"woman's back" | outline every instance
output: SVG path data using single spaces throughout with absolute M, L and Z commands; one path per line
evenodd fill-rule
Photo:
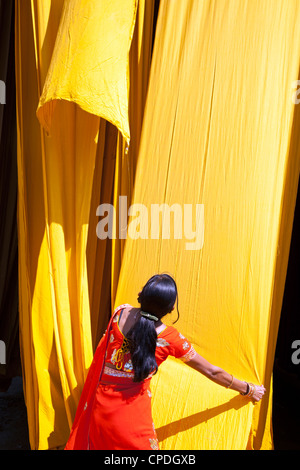
M 110 383 L 108 376 L 113 376 L 126 377 L 132 380 L 134 376 L 134 369 L 130 349 L 130 342 L 126 336 L 137 321 L 140 310 L 126 304 L 118 307 L 115 311 L 111 330 L 107 345 L 105 364 L 105 374 L 104 379 L 106 383 Z M 180 333 L 173 327 L 167 326 L 161 322 L 157 327 L 157 333 L 155 353 L 155 360 L 158 367 L 170 355 L 185 361 L 189 360 L 196 353 L 190 342 Z M 151 378 L 155 371 L 151 371 L 145 379 Z

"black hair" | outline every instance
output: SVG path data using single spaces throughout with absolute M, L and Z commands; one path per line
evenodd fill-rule
M 155 358 L 157 335 L 155 327 L 155 321 L 142 316 L 138 320 L 130 330 L 127 335 L 129 341 L 129 345 L 134 373 L 134 382 L 140 382 L 147 378 L 149 374 L 156 374 L 158 367 Z M 151 277 L 144 286 L 138 297 L 138 301 L 141 306 L 141 310 L 155 316 L 159 320 L 172 311 L 177 299 L 177 318 L 175 322 L 179 320 L 178 301 L 178 294 L 175 280 L 168 274 L 158 274 Z

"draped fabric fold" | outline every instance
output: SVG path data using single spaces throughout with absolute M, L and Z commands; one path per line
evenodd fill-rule
M 130 139 L 130 133 L 128 119 L 129 59 L 129 53 L 135 22 L 137 6 L 137 0 L 123 0 L 122 5 L 119 0 L 70 0 L 64 4 L 51 61 L 37 110 L 37 116 L 46 130 L 51 133 L 51 124 L 57 100 L 66 100 L 77 104 L 86 111 L 108 120 L 118 128 L 128 143 Z
M 144 111 L 146 100 L 149 80 L 152 51 L 153 38 L 155 33 L 155 27 L 154 23 L 155 15 L 155 0 L 139 0 L 134 34 L 133 36 L 129 59 L 129 73 L 130 81 L 128 110 L 129 108 L 129 123 L 131 135 L 131 142 L 128 149 L 125 138 L 119 133 L 116 151 L 116 165 L 114 177 L 113 205 L 118 216 L 113 231 L 111 265 L 111 297 L 113 302 L 116 294 L 118 279 L 121 267 L 123 253 L 126 241 L 127 219 L 127 215 L 133 195 L 135 176 L 142 129 Z M 120 196 L 124 197 L 123 201 L 120 205 Z M 126 222 L 122 225 L 122 221 Z
M 88 273 L 92 322 L 93 347 L 94 351 L 110 317 L 117 287 L 123 252 L 126 240 L 121 236 L 125 229 L 118 223 L 126 218 L 133 191 L 138 152 L 142 127 L 144 109 L 148 87 L 154 30 L 154 20 L 155 0 L 139 0 L 137 9 L 135 25 L 129 57 L 129 73 L 128 114 L 131 139 L 130 147 L 119 129 L 117 134 L 114 128 L 108 123 L 102 119 L 100 129 L 106 128 L 99 137 L 99 141 L 104 147 L 103 160 L 97 158 L 94 175 L 93 192 L 90 214 L 89 233 L 87 248 Z M 97 207 L 102 204 L 112 204 L 117 215 L 111 236 L 103 240 L 99 240 L 95 235 L 100 218 L 96 217 Z M 125 204 L 120 203 L 120 196 L 124 198 Z
M 33 1 L 16 2 L 16 59 L 18 150 L 18 196 L 19 276 L 21 350 L 24 375 L 24 389 L 27 408 L 31 448 L 42 449 L 59 447 L 65 444 L 74 418 L 81 391 L 93 356 L 93 336 L 91 326 L 97 325 L 98 311 L 91 315 L 90 300 L 93 296 L 89 283 L 98 267 L 91 262 L 96 252 L 96 243 L 88 245 L 91 211 L 97 202 L 101 181 L 95 173 L 105 168 L 113 180 L 117 130 L 102 118 L 111 119 L 96 107 L 95 99 L 105 95 L 104 107 L 116 113 L 116 125 L 128 140 L 128 80 L 127 76 L 128 50 L 135 20 L 136 2 L 65 2 Z M 57 58 L 63 37 L 68 38 L 67 16 L 72 15 L 70 45 L 73 54 L 68 56 L 80 75 L 73 70 L 66 83 L 61 61 Z M 39 108 L 38 115 L 50 134 L 48 138 L 34 115 L 42 95 L 49 98 L 50 108 Z M 109 41 L 107 29 L 97 31 L 96 24 L 100 17 L 103 24 L 108 23 L 110 32 L 120 31 L 116 41 Z M 84 43 L 89 55 L 89 64 L 80 62 L 80 48 Z M 111 56 L 111 65 L 115 68 L 108 68 L 110 54 L 109 45 L 113 52 L 123 53 L 120 67 L 120 58 Z M 76 98 L 77 91 L 93 109 L 87 107 Z M 57 92 L 54 107 L 50 88 L 54 85 Z M 102 81 L 94 76 L 97 69 L 102 72 Z M 76 20 L 86 18 L 79 28 Z M 112 194 L 112 183 L 106 192 Z M 57 88 L 67 93 L 58 95 Z M 103 34 L 102 48 L 98 47 L 100 41 Z M 96 31 L 99 39 L 94 44 Z M 100 88 L 105 85 L 105 92 Z

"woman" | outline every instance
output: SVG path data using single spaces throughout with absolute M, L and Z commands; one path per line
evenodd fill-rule
M 141 308 L 134 308 L 128 304 L 122 305 L 115 310 L 104 336 L 98 346 L 82 393 L 66 449 L 146 450 L 159 449 L 151 412 L 151 397 L 150 384 L 151 378 L 157 371 L 159 365 L 170 355 L 180 359 L 218 384 L 237 391 L 249 399 L 259 401 L 265 393 L 265 388 L 240 381 L 222 369 L 211 364 L 198 354 L 188 340 L 173 327 L 164 325 L 160 320 L 174 309 L 176 299 L 178 313 L 178 297 L 176 284 L 173 278 L 167 274 L 152 276 L 143 288 L 138 297 Z

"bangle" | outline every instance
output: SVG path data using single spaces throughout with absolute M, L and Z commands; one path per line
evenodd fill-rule
M 251 391 L 250 391 L 248 396 L 249 396 L 250 399 L 254 394 L 256 390 L 256 388 L 254 384 L 250 383 L 249 386 L 250 384 Z
M 249 385 L 250 389 L 247 395 L 246 396 L 250 398 L 252 397 L 254 391 L 253 386 L 250 382 Z
M 256 390 L 256 388 L 254 384 L 245 382 L 247 385 L 247 389 L 245 393 L 241 392 L 240 393 L 241 395 L 251 398 L 254 394 Z
M 232 379 L 231 377 L 231 382 L 230 383 L 227 387 L 228 389 L 231 388 L 231 387 L 233 383 L 234 378 L 233 375 L 231 375 Z
M 239 393 L 243 396 L 247 396 L 249 394 L 250 390 L 250 388 L 249 383 L 245 382 L 247 386 L 246 392 L 241 392 Z

